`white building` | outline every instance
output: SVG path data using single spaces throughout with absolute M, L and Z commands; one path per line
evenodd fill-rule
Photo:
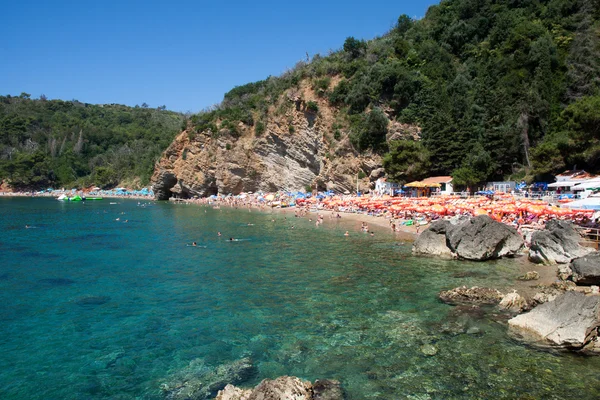
M 388 182 L 386 178 L 379 178 L 375 183 L 375 188 L 374 190 L 377 195 L 383 195 L 385 194 L 393 196 L 394 195 L 394 191 L 400 189 L 400 187 L 398 183 L 392 182 Z

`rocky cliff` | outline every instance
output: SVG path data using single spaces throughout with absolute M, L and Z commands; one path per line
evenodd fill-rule
M 164 153 L 156 165 L 152 179 L 153 189 L 158 199 L 167 199 L 173 196 L 185 198 L 218 194 L 236 194 L 249 191 L 305 190 L 309 186 L 313 189 L 341 192 L 356 190 L 358 178 L 359 190 L 365 190 L 373 186 L 373 182 L 384 174 L 381 157 L 371 153 L 358 153 L 352 146 L 348 137 L 349 129 L 340 112 L 314 93 L 308 82 L 304 82 L 297 88 L 287 90 L 267 111 L 265 116 L 261 119 L 264 129 L 258 127 L 258 123 L 251 125 L 240 122 L 232 128 L 230 124 L 216 123 L 216 130 L 195 131 L 191 125 L 177 137 Z M 387 138 L 391 140 L 407 137 L 418 138 L 421 131 L 416 127 L 390 122 Z

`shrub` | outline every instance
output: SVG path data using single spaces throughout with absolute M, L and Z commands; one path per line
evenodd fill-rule
M 293 125 L 289 125 L 288 129 L 290 134 L 291 134 L 295 133 L 295 129 Z
M 315 80 L 313 84 L 313 89 L 319 97 L 324 97 L 327 93 L 329 86 L 331 82 L 331 78 L 327 77 L 326 77 Z
M 317 113 L 319 110 L 318 105 L 316 102 L 312 101 L 308 101 L 306 108 L 306 110 L 313 113 Z
M 260 136 L 265 132 L 266 128 L 265 124 L 261 121 L 258 121 L 255 126 L 255 134 L 256 136 Z
M 230 150 L 231 148 L 231 144 L 230 143 L 226 143 L 226 150 Z

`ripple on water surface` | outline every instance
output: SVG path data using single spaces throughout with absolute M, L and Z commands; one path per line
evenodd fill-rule
M 284 215 L 170 204 L 139 207 L 134 200 L 114 205 L 102 202 L 65 204 L 48 199 L 0 199 L 3 260 L 0 266 L 0 399 L 72 399 L 161 398 L 160 385 L 191 363 L 209 369 L 250 355 L 259 372 L 248 385 L 281 375 L 295 375 L 306 379 L 333 378 L 341 380 L 350 399 L 569 398 L 594 399 L 600 397 L 599 359 L 541 352 L 512 341 L 506 334 L 506 317 L 491 309 L 476 311 L 448 306 L 436 300 L 438 291 L 460 285 L 508 285 L 519 272 L 514 262 L 472 263 L 412 257 L 409 244 L 398 245 L 392 236 L 380 231 L 373 237 L 358 232 L 359 223 L 327 219 L 319 229 L 313 223 Z M 185 246 L 195 240 L 199 247 Z M 230 243 L 229 237 L 245 240 Z M 27 223 L 38 229 L 23 229 Z M 349 229 L 351 237 L 342 236 Z

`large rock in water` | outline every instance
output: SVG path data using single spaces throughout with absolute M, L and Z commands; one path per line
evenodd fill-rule
M 446 220 L 437 220 L 432 223 L 429 228 L 422 232 L 414 243 L 413 246 L 413 253 L 418 254 L 423 254 L 452 257 L 452 253 L 447 244 L 446 234 L 451 228 L 451 223 Z
M 513 256 L 523 247 L 524 241 L 515 228 L 496 221 L 486 215 L 482 215 L 473 218 L 459 225 L 454 229 L 450 230 L 448 237 L 449 248 L 456 253 L 460 258 L 471 260 L 486 260 L 500 258 L 506 256 Z
M 516 255 L 524 245 L 523 239 L 514 228 L 494 220 L 488 216 L 482 215 L 454 225 L 447 221 L 436 221 L 418 237 L 413 246 L 413 252 L 417 254 L 448 255 L 454 253 L 461 259 L 481 261 Z
M 596 251 L 583 257 L 573 260 L 570 266 L 572 273 L 572 280 L 579 285 L 600 285 L 600 252 Z
M 266 379 L 253 389 L 240 389 L 232 385 L 228 385 L 222 390 L 218 394 L 215 400 L 343 400 L 344 397 L 343 392 L 338 381 L 328 380 L 317 380 L 313 385 L 308 381 L 304 381 L 296 377 L 284 376 L 274 380 Z
M 566 264 L 577 258 L 583 257 L 594 250 L 580 245 L 581 237 L 571 222 L 556 220 L 552 220 L 547 223 L 544 230 L 534 232 L 531 237 L 531 244 L 529 254 L 529 258 L 532 262 L 550 264 Z
M 540 345 L 545 346 L 564 348 L 579 351 L 594 350 L 600 324 L 600 296 L 587 296 L 580 292 L 570 291 L 558 296 L 555 300 L 539 305 L 530 312 L 516 316 L 509 321 L 509 326 L 512 331 L 521 334 L 524 339 L 531 340 Z

